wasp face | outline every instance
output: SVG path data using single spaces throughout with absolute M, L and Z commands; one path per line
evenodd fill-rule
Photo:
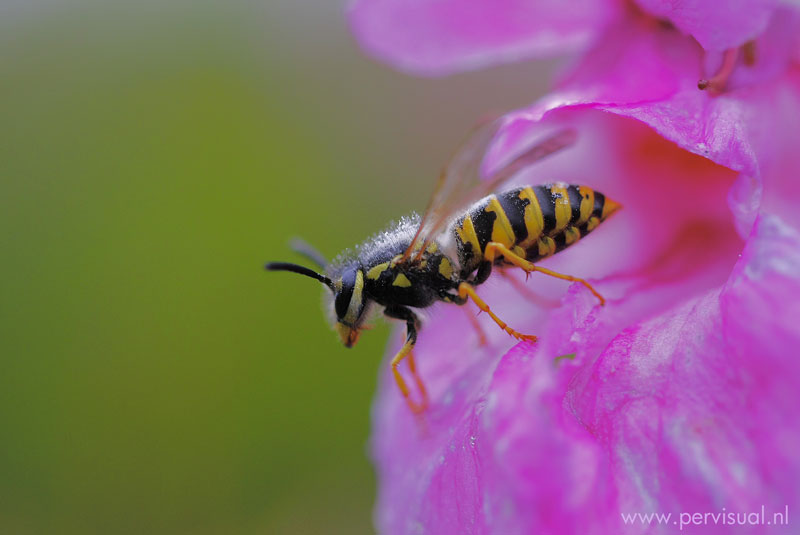
M 366 297 L 363 291 L 364 287 L 364 272 L 357 268 L 344 270 L 341 278 L 336 284 L 334 300 L 334 306 L 337 320 L 336 329 L 345 347 L 352 347 L 356 342 L 360 333 L 360 325 L 366 302 Z

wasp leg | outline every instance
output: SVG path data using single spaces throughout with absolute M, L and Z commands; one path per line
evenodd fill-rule
M 468 310 L 464 309 L 466 315 L 471 325 L 475 330 L 478 336 L 478 344 L 482 347 L 488 345 L 488 340 L 483 329 L 475 316 Z M 453 303 L 458 305 L 462 305 L 466 303 L 467 299 L 454 294 L 449 293 L 447 290 L 443 290 L 438 294 L 442 300 L 448 303 Z
M 464 309 L 468 319 L 471 325 L 477 333 L 478 339 L 478 346 L 483 347 L 488 344 L 488 340 L 484 331 L 477 319 L 471 311 Z
M 560 305 L 558 300 L 549 299 L 535 292 L 528 286 L 526 286 L 524 282 L 520 280 L 507 270 L 501 268 L 499 272 L 513 287 L 519 294 L 525 296 L 530 301 L 542 307 L 549 308 L 554 308 Z M 526 271 L 526 280 L 529 275 Z
M 420 412 L 424 411 L 428 405 L 428 397 L 427 390 L 422 380 L 417 371 L 413 350 L 407 354 L 410 371 L 421 396 Z
M 417 339 L 417 326 L 418 320 L 412 311 L 405 307 L 399 306 L 385 308 L 384 314 L 388 317 L 406 321 L 407 329 L 407 338 L 404 345 L 391 361 L 392 371 L 398 386 L 406 402 L 413 413 L 419 414 L 425 411 L 428 405 L 427 392 L 421 379 L 417 373 L 415 363 L 412 352 Z M 409 359 L 409 368 L 420 392 L 422 399 L 420 403 L 416 403 L 411 399 L 410 390 L 399 371 L 398 366 L 407 356 Z
M 593 293 L 599 300 L 601 305 L 605 305 L 605 300 L 603 296 L 594 289 L 586 280 L 568 275 L 561 274 L 548 269 L 536 266 L 532 263 L 521 257 L 510 250 L 503 244 L 496 242 L 489 242 L 485 249 L 484 256 L 487 261 L 493 263 L 497 256 L 503 256 L 508 262 L 521 268 L 527 272 L 538 272 L 561 279 L 581 283 Z
M 471 325 L 476 331 L 478 338 L 478 346 L 483 347 L 489 343 L 484 330 L 477 319 L 470 311 L 464 309 L 466 315 Z M 456 304 L 460 306 L 467 302 L 466 298 L 458 295 L 449 293 L 449 291 L 440 291 L 440 298 L 446 302 Z M 475 285 L 474 281 L 472 284 Z
M 466 282 L 461 282 L 458 287 L 458 296 L 463 299 L 470 298 L 478 307 L 482 311 L 486 312 L 495 322 L 499 326 L 511 336 L 519 340 L 525 340 L 535 342 L 538 338 L 533 335 L 525 335 L 511 328 L 494 314 L 486 303 L 477 295 L 473 286 Z

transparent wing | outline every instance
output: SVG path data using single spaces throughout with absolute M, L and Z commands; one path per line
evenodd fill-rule
M 502 118 L 496 118 L 478 126 L 459 147 L 442 171 L 414 238 L 404 254 L 402 262 L 408 259 L 416 252 L 413 261 L 417 261 L 432 240 L 456 214 L 463 212 L 468 206 L 499 188 L 502 184 L 526 167 L 552 154 L 573 144 L 577 136 L 573 129 L 561 129 L 549 135 L 516 157 L 492 175 L 483 180 L 481 169 L 484 157 L 502 124 Z

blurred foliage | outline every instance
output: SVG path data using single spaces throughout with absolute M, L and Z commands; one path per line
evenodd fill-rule
M 4 533 L 370 533 L 375 484 L 367 454 L 370 401 L 388 327 L 370 331 L 353 350 L 344 350 L 319 313 L 321 288 L 310 280 L 286 274 L 264 274 L 265 260 L 299 260 L 285 247 L 290 236 L 303 236 L 330 256 L 425 200 L 438 161 L 482 109 L 468 112 L 477 99 L 443 107 L 434 118 L 420 108 L 416 115 L 448 126 L 419 134 L 420 123 L 407 119 L 413 101 L 386 103 L 418 85 L 361 58 L 346 38 L 344 18 L 330 9 L 322 11 L 341 35 L 336 47 L 325 47 L 314 27 L 296 28 L 252 3 L 223 8 L 160 4 L 129 6 L 96 3 L 80 7 L 60 5 L 25 10 L 0 23 L 0 240 L 0 530 Z M 429 84 L 428 107 L 459 86 L 457 81 Z
M 306 138 L 297 116 L 273 105 L 268 81 L 241 39 L 204 40 L 208 32 L 171 33 L 138 20 L 137 32 L 125 27 L 90 28 L 62 18 L 54 25 L 19 34 L 8 46 L 20 48 L 2 58 L 0 157 L 3 178 L 0 217 L 3 241 L 0 400 L 0 522 L 16 533 L 230 533 L 230 527 L 255 531 L 280 510 L 285 519 L 320 527 L 314 516 L 358 519 L 351 532 L 368 532 L 373 480 L 364 455 L 369 402 L 383 336 L 368 337 L 353 353 L 332 358 L 341 348 L 318 314 L 320 287 L 308 281 L 266 276 L 261 267 L 266 259 L 290 257 L 284 245 L 291 234 L 305 235 L 330 253 L 360 231 L 356 218 L 325 223 L 350 202 L 348 191 L 324 186 L 326 148 Z M 236 26 L 215 26 L 234 39 Z

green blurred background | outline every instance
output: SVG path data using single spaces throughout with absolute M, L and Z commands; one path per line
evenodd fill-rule
M 409 210 L 422 208 L 441 163 L 480 113 L 527 103 L 543 91 L 551 65 L 504 67 L 442 80 L 420 80 L 401 75 L 364 57 L 348 35 L 343 4 L 322 0 L 215 3 L 122 3 L 13 0 L 0 5 L 0 497 L 0 534 L 171 533 L 370 533 L 376 481 L 368 458 L 369 409 L 389 327 L 371 330 L 352 351 L 343 348 L 320 314 L 320 287 L 308 279 L 261 270 L 265 260 L 299 260 L 285 246 L 291 236 L 303 236 L 331 257 Z

